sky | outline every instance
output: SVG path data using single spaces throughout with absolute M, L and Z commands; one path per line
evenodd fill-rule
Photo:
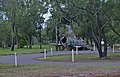
M 52 16 L 50 12 L 51 8 L 52 10 L 51 6 L 53 5 L 49 4 L 49 8 L 47 13 L 42 16 L 45 18 L 45 22 L 50 18 L 48 17 Z
M 48 21 L 46 20 L 48 20 L 50 16 L 52 16 L 49 10 L 48 11 L 48 12 L 42 16 L 45 18 L 44 22 L 46 22 Z M 44 28 L 48 26 L 44 23 L 43 25 L 43 29 Z
M 48 13 L 44 14 L 43 16 L 45 19 L 45 23 L 49 18 L 51 16 L 53 16 L 49 13 L 51 12 L 49 10 Z

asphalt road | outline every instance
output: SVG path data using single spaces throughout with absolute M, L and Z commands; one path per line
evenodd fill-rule
M 85 62 L 51 62 L 41 61 L 37 61 L 37 58 L 43 57 L 43 53 L 38 53 L 40 54 L 29 54 L 17 55 L 18 65 L 22 65 L 33 64 L 40 64 L 49 65 L 64 66 L 120 66 L 120 62 L 115 61 L 117 62 L 111 62 L 113 61 L 109 62 L 111 61 L 107 62 L 104 61 L 103 63 L 102 61 L 98 62 L 89 62 L 91 61 Z M 7 56 L 0 56 L 0 63 L 3 64 L 14 64 L 14 55 L 11 55 Z M 53 55 L 52 56 L 57 55 L 66 55 L 71 54 L 71 51 L 61 51 L 57 52 L 53 52 Z M 79 51 L 79 55 L 84 54 L 97 54 L 97 51 L 92 51 L 86 50 L 88 51 Z M 47 54 L 47 56 L 51 56 L 51 55 L 49 51 Z M 115 52 L 120 52 L 120 50 L 115 50 Z M 109 49 L 110 52 L 112 52 L 112 49 Z

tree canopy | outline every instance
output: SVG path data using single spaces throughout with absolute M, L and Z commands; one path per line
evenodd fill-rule
M 120 9 L 120 1 L 118 0 L 1 0 L 0 3 L 0 45 L 3 47 L 11 46 L 11 50 L 13 51 L 14 49 L 14 45 L 17 45 L 17 48 L 24 47 L 26 44 L 31 49 L 34 42 L 33 43 L 35 36 L 38 40 L 40 45 L 40 48 L 42 48 L 43 41 L 51 43 L 51 42 L 55 42 L 56 38 L 55 35 L 56 31 L 55 30 L 57 24 L 58 29 L 57 36 L 59 40 L 63 35 L 65 31 L 65 27 L 63 26 L 66 24 L 70 24 L 73 30 L 77 37 L 78 38 L 83 38 L 87 43 L 92 45 L 94 42 L 99 52 L 99 57 L 107 57 L 107 47 L 108 45 L 112 46 L 115 43 L 120 43 L 120 38 L 119 40 L 120 34 L 120 27 L 119 29 L 120 21 Z M 51 13 L 51 17 L 45 22 L 44 14 L 46 14 L 49 12 Z M 101 44 L 101 41 L 104 41 L 104 45 Z M 105 48 L 102 50 L 103 46 Z

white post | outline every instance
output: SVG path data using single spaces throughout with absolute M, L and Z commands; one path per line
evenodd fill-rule
M 78 47 L 76 47 L 76 55 L 78 55 Z
M 95 46 L 95 42 L 93 45 L 94 45 L 93 50 L 94 52 L 96 50 Z
M 115 51 L 115 49 L 114 51 L 115 47 L 113 43 L 113 54 Z
M 15 62 L 14 60 L 15 63 L 16 68 L 17 66 L 17 52 L 15 52 L 15 60 L 14 58 Z
M 44 59 L 46 59 L 46 49 L 44 49 Z
M 51 54 L 52 56 L 53 49 L 51 47 Z
M 72 62 L 74 62 L 74 50 L 72 48 Z

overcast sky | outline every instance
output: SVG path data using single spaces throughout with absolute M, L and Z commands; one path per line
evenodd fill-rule
M 43 17 L 45 18 L 45 22 L 48 20 L 51 15 L 49 11 L 47 12 L 49 13 L 44 14 Z

